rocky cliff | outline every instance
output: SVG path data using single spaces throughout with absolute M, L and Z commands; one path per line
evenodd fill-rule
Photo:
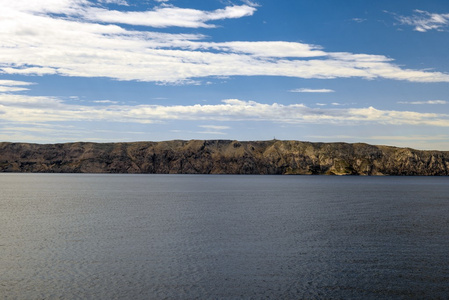
M 163 142 L 103 143 L 76 143 L 54 144 L 0 143 L 0 171 L 5 172 L 118 173 L 165 173 L 188 174 L 314 174 L 357 175 L 449 175 L 449 152 L 435 151 L 423 151 L 385 146 L 375 146 L 366 144 L 328 143 L 315 143 L 295 141 L 254 141 L 246 142 L 223 140 L 196 140 L 186 141 L 176 140 Z

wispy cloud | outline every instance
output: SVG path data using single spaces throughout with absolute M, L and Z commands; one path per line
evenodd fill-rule
M 230 129 L 230 127 L 229 126 L 225 126 L 211 125 L 199 125 L 198 127 L 209 129 L 218 130 L 223 130 Z
M 128 6 L 130 5 L 126 2 L 128 1 L 122 0 L 100 0 L 101 3 L 111 4 L 115 4 L 124 6 Z
M 21 81 L 9 80 L 0 80 L 0 92 L 13 92 L 26 91 L 30 89 L 26 87 L 25 86 L 33 85 L 35 83 Z
M 363 23 L 363 22 L 367 21 L 367 19 L 359 18 L 353 18 L 352 21 L 359 23 Z
M 397 103 L 401 104 L 405 104 L 420 105 L 430 104 L 431 105 L 440 105 L 447 104 L 448 102 L 444 100 L 430 100 L 426 101 L 415 101 L 407 102 L 401 101 Z
M 109 104 L 115 104 L 119 103 L 117 101 L 107 100 L 96 100 L 92 102 L 96 103 Z
M 5 86 L 23 86 L 32 85 L 35 83 L 22 81 L 10 80 L 0 80 L 0 85 Z
M 132 80 L 178 84 L 183 83 L 198 84 L 202 78 L 236 76 L 277 76 L 326 79 L 355 77 L 366 79 L 382 78 L 415 82 L 449 82 L 449 73 L 407 69 L 396 65 L 391 58 L 381 55 L 359 54 L 343 52 L 328 52 L 318 45 L 295 42 L 275 41 L 266 42 L 232 41 L 220 43 L 209 42 L 205 36 L 198 34 L 177 34 L 140 30 L 131 30 L 119 24 L 142 25 L 156 27 L 176 26 L 185 27 L 214 27 L 213 21 L 232 18 L 238 18 L 252 15 L 257 8 L 250 5 L 230 6 L 212 11 L 178 8 L 173 6 L 159 7 L 149 11 L 134 11 L 124 12 L 108 10 L 86 0 L 65 0 L 15 1 L 0 0 L 0 73 L 28 75 L 54 75 L 86 77 L 107 77 L 119 80 Z
M 202 134 L 215 135 L 227 135 L 227 133 L 223 131 L 232 128 L 228 126 L 212 125 L 200 125 L 197 127 L 203 128 L 206 130 L 196 132 Z
M 323 57 L 328 55 L 326 52 L 322 51 L 320 46 L 306 44 L 294 42 L 274 41 L 269 42 L 237 42 L 215 43 L 198 43 L 195 47 L 206 49 L 217 50 L 227 53 L 225 52 L 240 54 L 247 54 L 255 57 L 266 58 L 300 58 Z M 190 48 L 195 49 L 192 44 Z
M 211 21 L 234 18 L 239 18 L 252 15 L 256 10 L 253 6 L 243 5 L 240 6 L 230 6 L 210 12 L 193 9 L 180 8 L 171 6 L 158 7 L 153 10 L 147 11 L 130 11 L 126 12 L 109 10 L 100 8 L 90 8 L 81 17 L 87 20 L 98 22 L 115 23 L 146 26 L 160 28 L 167 27 L 206 28 L 213 28 L 217 26 L 207 23 Z
M 394 14 L 396 19 L 403 25 L 413 26 L 415 31 L 424 32 L 431 30 L 443 31 L 448 28 L 449 22 L 449 14 L 444 14 L 430 13 L 426 11 L 420 10 L 414 10 L 414 14 L 410 16 L 403 16 Z
M 0 92 L 14 92 L 25 91 L 29 89 L 27 88 L 11 86 L 1 86 L 0 84 Z
M 334 90 L 330 89 L 318 89 L 302 88 L 298 88 L 300 89 L 296 89 L 290 90 L 290 92 L 301 93 L 331 93 L 335 92 Z
M 52 97 L 37 97 L 22 95 L 0 94 L 0 121 L 26 123 L 34 122 L 48 124 L 52 122 L 83 122 L 90 121 L 127 122 L 144 124 L 164 122 L 170 120 L 197 121 L 218 121 L 227 122 L 242 121 L 251 122 L 264 121 L 289 124 L 369 124 L 412 125 L 423 125 L 449 127 L 449 115 L 408 111 L 379 110 L 373 107 L 363 108 L 312 108 L 302 104 L 293 104 L 285 105 L 277 103 L 267 104 L 236 99 L 227 99 L 218 104 L 210 105 L 174 105 L 170 106 L 156 105 L 118 105 L 114 104 L 93 106 L 69 104 L 60 99 Z M 203 125 L 202 127 L 214 132 L 228 129 L 228 126 Z
M 199 132 L 195 132 L 200 134 L 215 135 L 228 135 L 224 132 L 216 131 L 197 131 Z

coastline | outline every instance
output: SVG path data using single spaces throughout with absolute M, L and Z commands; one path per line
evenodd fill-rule
M 388 146 L 379 146 L 360 143 L 319 143 L 275 140 L 267 141 L 196 140 L 175 140 L 161 142 L 97 143 L 83 142 L 56 144 L 38 144 L 1 142 L 0 147 L 0 172 L 37 173 L 104 173 L 137 174 L 239 174 L 282 175 L 357 175 L 380 176 L 390 175 L 405 176 L 449 176 L 449 151 L 426 151 Z

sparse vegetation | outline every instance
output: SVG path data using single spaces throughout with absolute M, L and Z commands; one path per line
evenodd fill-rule
M 264 141 L 196 140 L 186 141 L 177 140 L 161 142 L 110 143 L 81 143 L 51 144 L 45 145 L 21 143 L 0 143 L 0 171 L 5 172 L 118 173 L 234 174 L 275 174 L 346 175 L 449 175 L 449 152 L 437 151 L 422 151 L 405 148 L 401 148 L 363 144 L 331 143 L 315 143 L 295 141 L 282 141 L 278 140 Z

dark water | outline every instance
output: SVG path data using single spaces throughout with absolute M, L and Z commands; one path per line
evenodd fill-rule
M 397 299 L 448 298 L 449 292 L 449 177 L 367 177 L 273 176 L 88 175 L 0 174 L 0 296 L 4 299 L 280 299 Z

